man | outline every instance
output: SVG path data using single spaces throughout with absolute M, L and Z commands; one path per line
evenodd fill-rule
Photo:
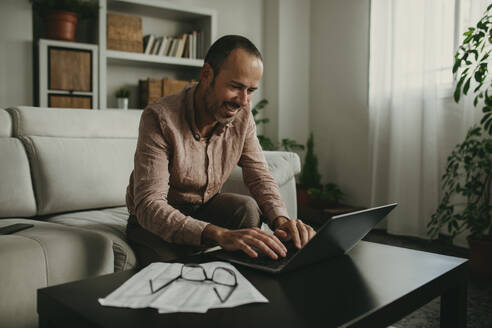
M 141 117 L 134 167 L 127 190 L 127 204 L 130 214 L 126 233 L 141 265 L 157 261 L 170 261 L 192 254 L 208 245 L 218 244 L 227 250 L 241 250 L 254 258 L 261 251 L 274 259 L 285 256 L 287 251 L 281 240 L 287 241 L 292 239 L 297 248 L 301 248 L 316 232 L 302 221 L 289 219 L 285 205 L 281 199 L 278 187 L 270 174 L 257 138 L 254 120 L 250 110 L 251 96 L 258 87 L 263 71 L 262 57 L 257 48 L 245 37 L 230 35 L 219 39 L 210 47 L 200 74 L 199 85 L 189 85 L 179 94 L 161 98 L 146 108 Z M 243 168 L 243 178 L 253 197 L 229 193 L 218 193 L 236 164 Z M 274 231 L 273 235 L 259 229 L 262 217 Z

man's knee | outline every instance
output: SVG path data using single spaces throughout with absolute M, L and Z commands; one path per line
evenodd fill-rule
M 239 223 L 238 228 L 243 229 L 241 228 L 246 228 L 259 227 L 261 224 L 261 211 L 256 201 L 252 197 L 248 196 L 244 196 L 238 206 L 235 212 L 235 216 L 237 217 Z

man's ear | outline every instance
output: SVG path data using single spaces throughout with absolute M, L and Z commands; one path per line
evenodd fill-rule
M 210 64 L 206 63 L 205 62 L 200 72 L 200 75 L 201 81 L 208 85 L 213 81 L 214 76 L 214 72 Z

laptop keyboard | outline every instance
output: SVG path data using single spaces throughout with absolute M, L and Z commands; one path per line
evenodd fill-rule
M 252 264 L 259 265 L 275 269 L 284 265 L 296 254 L 298 250 L 293 243 L 287 243 L 285 245 L 287 249 L 286 257 L 279 256 L 276 261 L 260 251 L 257 251 L 258 255 L 258 258 L 253 258 L 248 255 L 242 251 L 229 252 L 235 259 Z

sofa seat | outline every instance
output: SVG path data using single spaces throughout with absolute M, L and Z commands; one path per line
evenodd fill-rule
M 47 218 L 46 221 L 85 229 L 102 234 L 112 242 L 112 247 L 114 254 L 114 271 L 119 271 L 131 269 L 136 266 L 136 257 L 133 251 L 127 242 L 126 233 L 126 226 L 129 214 L 126 207 L 116 207 L 107 209 L 84 211 L 74 212 L 56 215 Z
M 105 237 L 93 232 L 53 223 L 21 218 L 5 218 L 0 221 L 0 227 L 18 223 L 31 223 L 34 227 L 11 234 L 0 236 L 0 258 L 2 262 L 0 266 L 0 286 L 1 294 L 5 297 L 0 297 L 0 321 L 2 327 L 14 327 L 19 326 L 19 318 L 22 318 L 22 327 L 37 327 L 36 304 L 36 289 L 113 272 L 113 252 L 111 243 Z

